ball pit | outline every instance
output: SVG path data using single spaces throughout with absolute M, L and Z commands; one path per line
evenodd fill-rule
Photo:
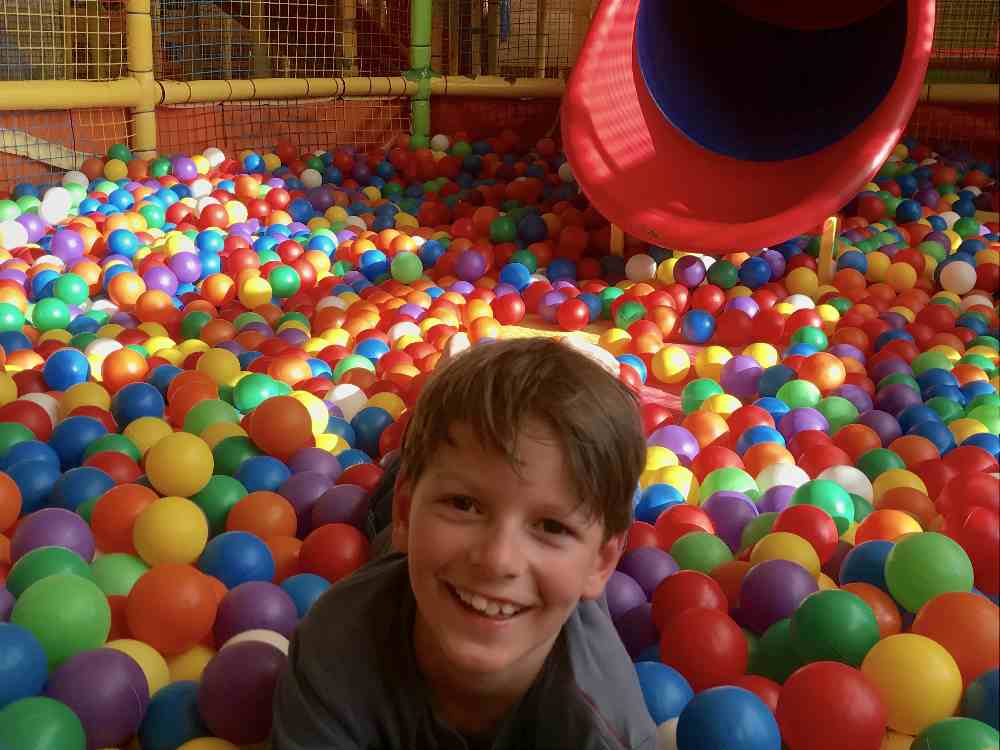
M 426 149 L 400 144 L 369 154 L 347 147 L 305 155 L 285 141 L 270 151 L 226 155 L 218 149 L 144 162 L 120 146 L 38 191 L 34 207 L 0 197 L 0 513 L 0 744 L 29 747 L 32 721 L 46 721 L 57 747 L 124 746 L 137 734 L 144 749 L 208 750 L 260 742 L 270 729 L 267 706 L 295 624 L 325 590 L 369 559 L 366 494 L 399 444 L 420 388 L 443 357 L 502 336 L 578 335 L 640 398 L 649 448 L 626 552 L 607 587 L 608 603 L 663 741 L 680 750 L 719 748 L 983 748 L 996 746 L 1000 508 L 998 504 L 998 228 L 968 211 L 992 175 L 988 166 L 904 138 L 882 169 L 843 210 L 835 274 L 821 282 L 816 235 L 794 237 L 772 248 L 714 258 L 626 241 L 623 259 L 609 254 L 609 227 L 580 194 L 562 154 L 508 132 L 490 139 L 437 135 Z M 97 692 L 79 687 L 95 671 L 105 675 Z

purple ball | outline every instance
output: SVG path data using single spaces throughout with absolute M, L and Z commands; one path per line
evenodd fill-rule
M 891 329 L 896 330 L 903 329 L 908 323 L 905 317 L 898 313 L 890 311 L 879 314 L 879 318 L 891 326 Z
M 706 269 L 704 264 L 700 258 L 695 255 L 685 255 L 678 260 L 674 267 L 674 278 L 676 282 L 690 288 L 694 288 L 703 282 L 706 276 Z
M 463 280 L 458 280 L 450 286 L 448 291 L 453 291 L 463 295 L 471 294 L 476 289 L 473 285 L 467 281 Z
M 700 445 L 692 433 L 684 427 L 677 425 L 669 425 L 656 429 L 647 440 L 647 445 L 657 445 L 668 449 L 675 453 L 682 464 L 686 466 L 690 464 L 700 451 Z
M 26 282 L 27 276 L 25 272 L 19 269 L 13 268 L 6 268 L 1 270 L 0 271 L 0 279 L 7 280 L 12 280 L 22 285 Z
M 640 547 L 625 554 L 621 559 L 618 566 L 618 570 L 635 580 L 643 590 L 647 599 L 651 599 L 654 591 L 661 582 L 678 571 L 678 565 L 668 553 L 658 547 Z
M 861 363 L 864 364 L 866 360 L 864 353 L 860 349 L 849 344 L 839 343 L 827 349 L 828 353 L 841 358 L 848 357 L 852 358 Z
M 293 346 L 298 346 L 308 341 L 309 337 L 305 332 L 297 328 L 288 328 L 278 333 L 278 338 Z
M 137 731 L 144 716 L 150 699 L 147 678 L 137 662 L 125 653 L 111 648 L 100 648 L 78 653 L 67 660 L 50 675 L 44 692 L 46 696 L 66 704 L 79 718 L 86 734 L 88 750 L 124 745 Z
M 792 486 L 784 485 L 775 485 L 768 489 L 761 497 L 757 505 L 759 514 L 771 512 L 779 513 L 789 506 L 792 498 L 797 488 Z
M 220 602 L 213 630 L 216 644 L 221 647 L 232 637 L 242 632 L 257 629 L 272 630 L 290 639 L 298 620 L 297 611 L 294 602 L 284 589 L 270 582 L 262 581 L 248 581 L 237 586 L 227 592 Z
M 923 403 L 921 396 L 918 392 L 905 383 L 893 383 L 882 388 L 876 392 L 874 403 L 876 408 L 892 415 L 897 416 L 910 406 L 919 405 Z
M 313 504 L 311 511 L 311 529 L 316 529 L 326 524 L 333 523 L 344 523 L 352 525 L 363 531 L 365 527 L 369 506 L 366 490 L 359 486 L 348 484 L 342 484 L 331 487 Z
M 311 471 L 292 474 L 279 488 L 277 492 L 290 502 L 295 510 L 298 520 L 298 527 L 297 534 L 301 539 L 311 528 L 311 514 L 313 505 L 329 488 L 333 481 L 328 475 Z
M 466 250 L 460 254 L 455 263 L 454 269 L 455 273 L 458 278 L 468 282 L 473 282 L 482 277 L 486 270 L 486 262 L 483 256 L 479 252 L 472 250 Z
M 4 585 L 0 584 L 0 622 L 4 622 L 8 621 L 15 602 L 15 598 Z
M 559 291 L 553 290 L 544 294 L 539 304 L 538 311 L 542 318 L 550 323 L 555 323 L 557 319 L 557 313 L 558 307 L 568 298 L 565 294 Z
M 740 548 L 741 536 L 746 525 L 760 513 L 757 507 L 744 493 L 730 491 L 720 491 L 713 494 L 702 504 L 702 508 L 712 521 L 715 527 L 716 533 L 730 548 L 734 552 L 738 552 Z
M 63 229 L 56 232 L 53 236 L 50 245 L 49 251 L 54 255 L 67 262 L 76 260 L 83 256 L 85 250 L 83 241 L 80 235 L 75 230 Z
M 227 350 L 238 356 L 247 350 L 238 342 L 234 340 L 227 340 L 215 344 L 214 347 Z
M 897 420 L 893 415 L 878 409 L 874 409 L 867 412 L 862 413 L 856 421 L 869 427 L 877 433 L 882 443 L 883 447 L 887 447 L 891 442 L 902 435 L 902 431 Z
M 201 677 L 197 698 L 198 712 L 212 734 L 238 745 L 246 745 L 264 741 L 271 732 L 274 694 L 279 676 L 287 661 L 286 656 L 273 645 L 259 641 L 248 641 L 232 645 L 219 651 L 206 666 Z
M 940 201 L 940 195 L 937 190 L 930 188 L 926 188 L 918 191 L 913 197 L 923 206 L 933 209 L 935 209 Z
M 743 623 L 753 631 L 760 634 L 777 621 L 790 617 L 807 596 L 818 591 L 818 585 L 815 577 L 799 564 L 786 560 L 776 559 L 761 562 L 749 570 L 740 586 L 739 607 Z
M 171 170 L 174 177 L 181 181 L 190 181 L 196 179 L 198 175 L 197 167 L 194 161 L 188 157 L 182 156 L 178 156 L 173 158 L 171 165 Z
M 784 274 L 787 265 L 783 254 L 779 251 L 771 249 L 766 249 L 760 255 L 768 264 L 771 270 L 771 278 L 776 279 L 781 278 Z
M 858 411 L 859 414 L 871 410 L 874 405 L 871 396 L 862 388 L 858 386 L 850 384 L 846 384 L 839 387 L 833 391 L 833 395 L 839 396 L 846 399 L 852 403 Z
M 874 364 L 869 371 L 869 376 L 876 384 L 884 378 L 893 374 L 902 374 L 911 375 L 912 371 L 909 365 L 900 357 L 894 356 Z
M 798 432 L 812 430 L 828 432 L 829 428 L 829 422 L 822 413 L 812 407 L 800 407 L 789 411 L 779 420 L 778 429 L 786 440 L 790 441 Z
M 404 315 L 418 322 L 426 315 L 427 311 L 418 305 L 410 303 L 406 303 L 397 309 L 397 315 Z
M 659 633 L 653 620 L 652 607 L 651 603 L 643 603 L 633 608 L 619 617 L 614 622 L 618 634 L 630 657 L 634 660 L 645 649 L 659 642 Z
M 74 551 L 87 562 L 92 562 L 95 551 L 95 543 L 93 535 L 86 521 L 77 513 L 61 508 L 43 508 L 25 517 L 18 526 L 11 541 L 10 553 L 12 564 L 32 550 L 43 546 L 60 546 Z
M 188 252 L 180 252 L 168 258 L 167 265 L 174 274 L 179 282 L 184 283 L 194 283 L 201 277 L 201 263 L 199 258 L 196 254 Z
M 727 305 L 727 309 L 739 310 L 745 313 L 753 319 L 759 311 L 759 306 L 753 298 L 748 296 L 739 296 L 731 299 Z
M 45 234 L 46 230 L 49 226 L 47 222 L 35 213 L 28 212 L 20 215 L 15 220 L 23 226 L 27 233 L 29 242 L 36 243 Z
M 720 383 L 725 391 L 741 399 L 749 398 L 757 394 L 758 384 L 763 370 L 757 361 L 752 357 L 745 355 L 738 355 L 731 358 L 723 365 L 720 378 Z
M 342 468 L 336 456 L 321 448 L 309 447 L 300 450 L 291 457 L 288 466 L 294 474 L 306 472 L 313 472 L 321 474 L 329 478 L 332 483 L 342 474 Z
M 176 292 L 178 287 L 178 280 L 174 273 L 167 267 L 157 265 L 147 269 L 142 278 L 148 289 L 152 289 L 162 291 L 169 295 L 173 296 Z
M 606 585 L 605 594 L 609 612 L 613 620 L 647 601 L 646 595 L 639 583 L 629 575 L 616 570 L 611 575 Z

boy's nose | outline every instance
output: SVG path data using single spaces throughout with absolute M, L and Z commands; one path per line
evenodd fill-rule
M 486 573 L 496 577 L 513 577 L 519 574 L 524 564 L 524 546 L 516 530 L 498 525 L 491 525 L 472 547 L 471 555 L 472 561 Z

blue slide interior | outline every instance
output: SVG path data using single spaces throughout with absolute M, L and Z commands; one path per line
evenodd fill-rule
M 747 161 L 782 161 L 813 154 L 845 137 L 869 117 L 892 87 L 900 67 L 907 34 L 907 0 L 895 0 L 859 22 L 841 28 L 804 31 L 771 25 L 745 16 L 719 0 L 640 0 L 635 36 L 636 56 L 649 92 L 663 114 L 674 127 L 707 150 Z

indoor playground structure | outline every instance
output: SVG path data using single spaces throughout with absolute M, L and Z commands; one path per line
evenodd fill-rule
M 662 750 L 997 750 L 1000 746 L 1000 376 L 998 195 L 1000 18 L 997 0 L 856 0 L 789 3 L 735 0 L 3 0 L 0 16 L 0 750 L 261 750 L 268 747 L 273 692 L 295 626 L 322 593 L 369 560 L 366 495 L 402 442 L 411 407 L 441 360 L 507 336 L 560 336 L 599 359 L 638 396 L 648 446 L 625 552 L 605 591 L 609 611 L 635 669 Z

